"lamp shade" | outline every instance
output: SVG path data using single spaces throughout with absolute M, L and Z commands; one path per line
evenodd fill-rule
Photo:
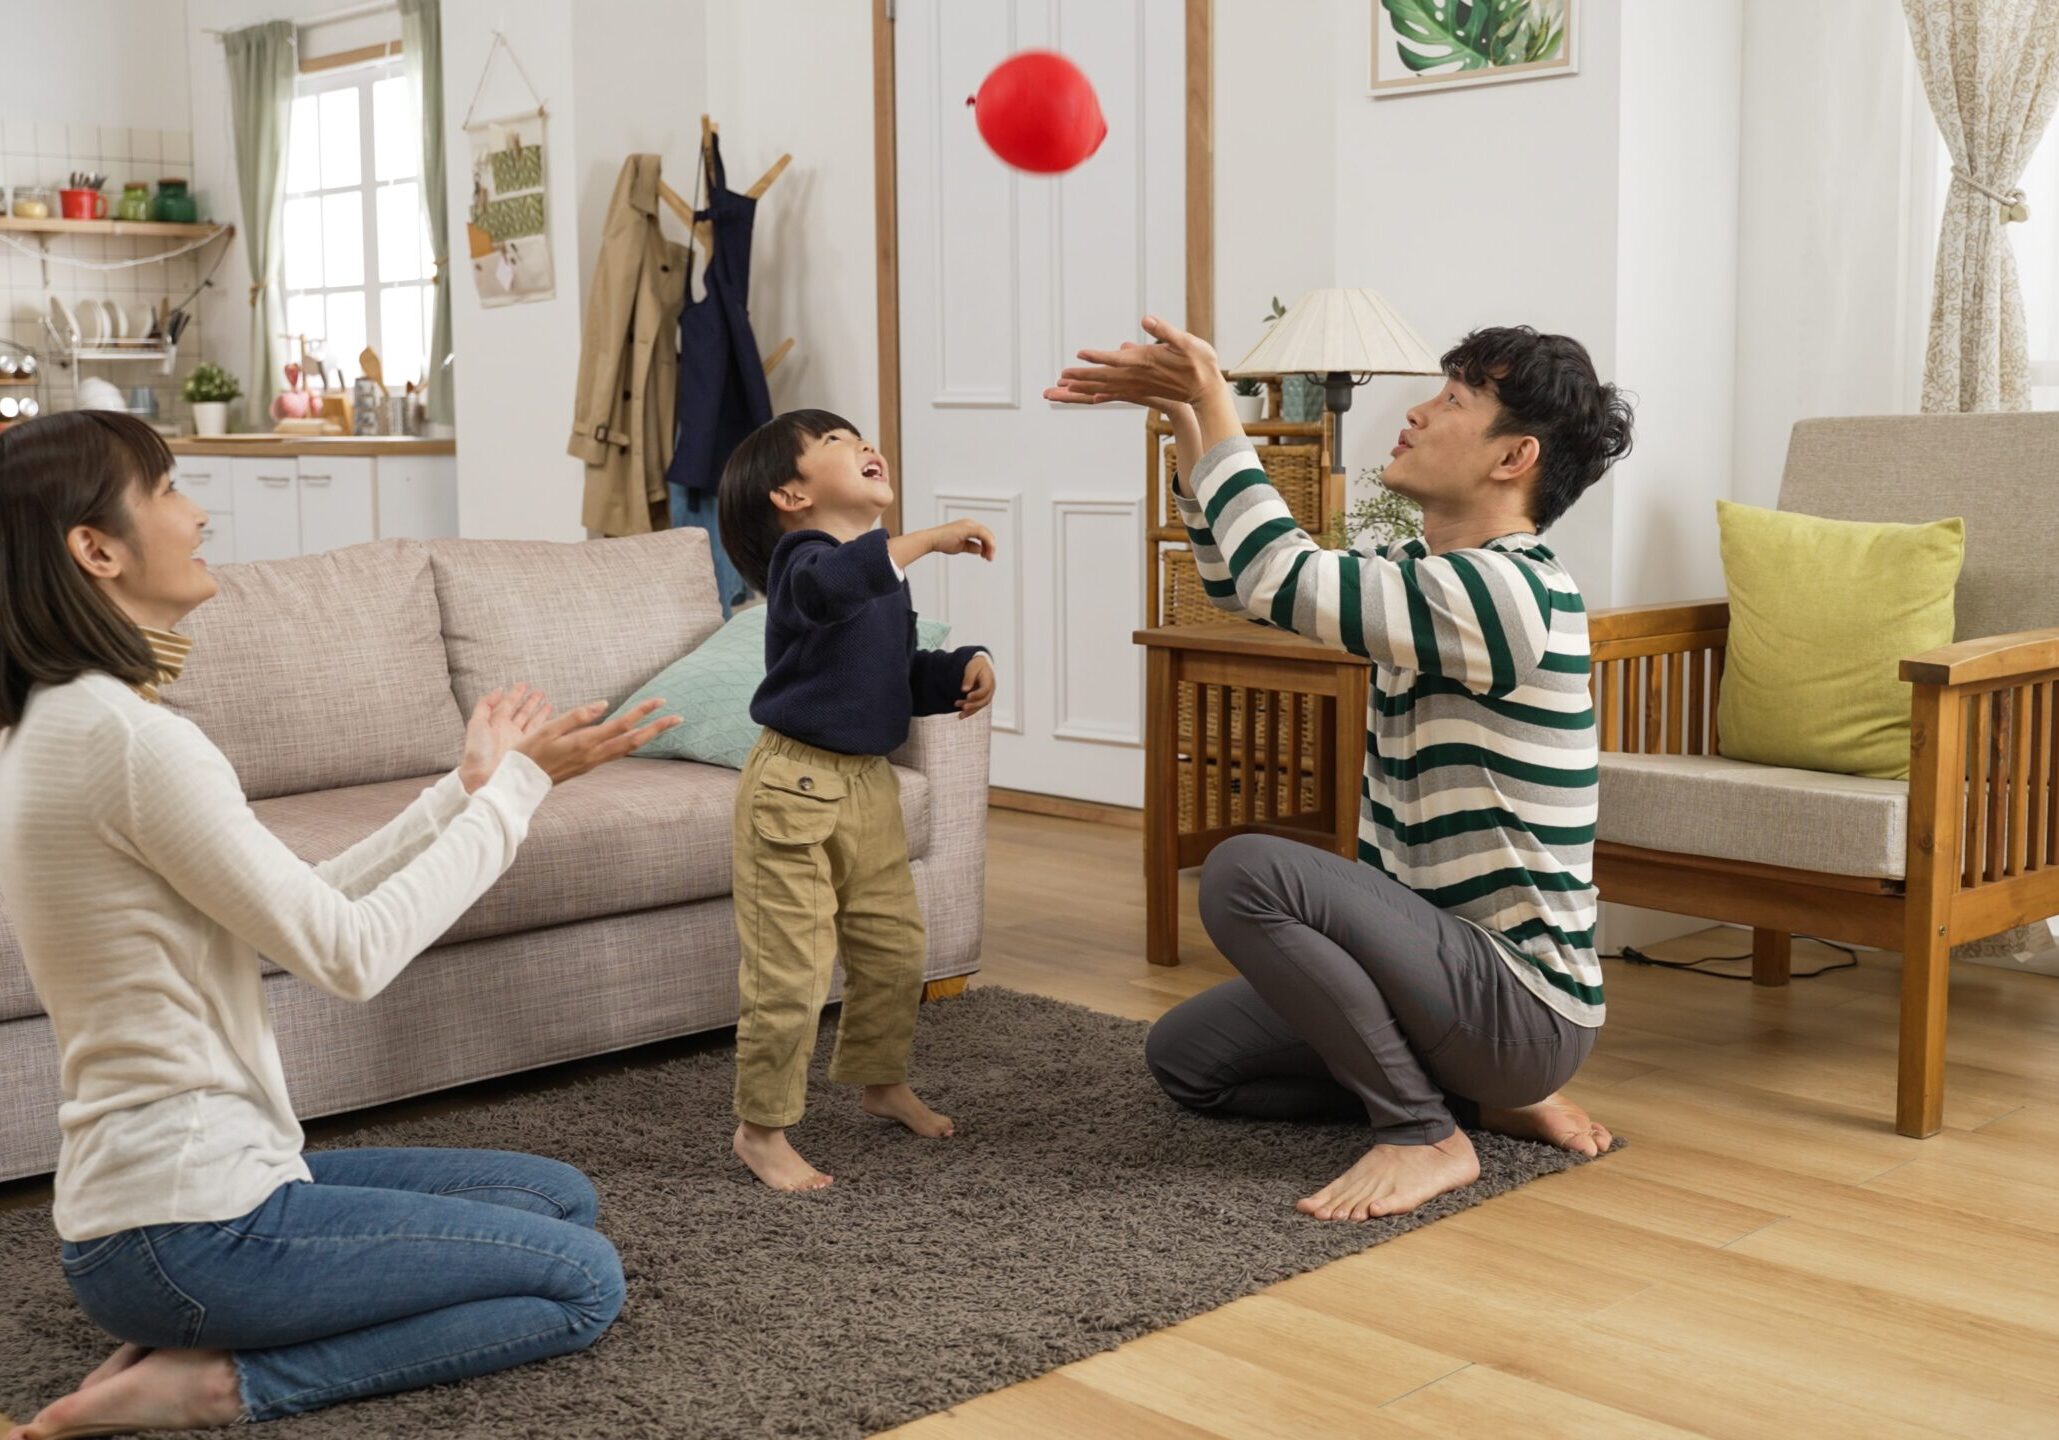
M 1342 288 L 1310 290 L 1268 328 L 1263 338 L 1227 373 L 1234 378 L 1255 378 L 1291 374 L 1418 375 L 1435 376 L 1443 373 L 1439 359 L 1399 314 L 1374 290 Z

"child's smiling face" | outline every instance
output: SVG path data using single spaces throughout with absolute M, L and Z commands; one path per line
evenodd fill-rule
M 816 528 L 847 539 L 873 528 L 895 498 L 886 462 L 873 443 L 849 430 L 837 429 L 807 440 L 796 464 L 797 477 L 774 494 L 788 501 L 780 506 L 791 528 Z

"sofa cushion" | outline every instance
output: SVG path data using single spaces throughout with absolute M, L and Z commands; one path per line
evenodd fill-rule
M 449 667 L 461 712 L 468 714 L 479 697 L 505 684 L 523 681 L 541 689 L 560 710 L 604 700 L 611 710 L 647 679 L 697 646 L 723 624 L 706 531 L 687 528 L 642 536 L 571 543 L 463 540 L 435 540 L 430 546 Z
M 593 771 L 554 789 L 532 819 L 529 834 L 508 872 L 437 941 L 444 944 L 727 895 L 730 891 L 732 810 L 738 779 L 736 771 L 701 764 L 628 758 Z M 431 780 L 417 780 L 273 799 L 252 807 L 261 821 L 306 860 L 317 862 L 338 854 L 400 812 Z M 897 768 L 912 857 L 926 853 L 929 837 L 929 781 L 921 772 Z
M 250 799 L 374 783 L 444 770 L 456 763 L 462 747 L 463 718 L 453 697 L 428 549 L 419 541 L 390 540 L 280 561 L 224 565 L 217 573 L 220 592 L 193 612 L 180 629 L 196 642 L 179 679 L 163 689 L 164 704 L 193 720 L 228 757 Z
M 1900 879 L 1906 871 L 1907 783 L 1761 765 L 1717 757 L 1605 754 L 1601 755 L 1597 839 L 1653 850 L 1730 859 L 1838 875 Z
M 4 909 L 0 907 L 0 1022 L 41 1014 L 42 1007 L 34 992 L 22 960 L 18 936 Z

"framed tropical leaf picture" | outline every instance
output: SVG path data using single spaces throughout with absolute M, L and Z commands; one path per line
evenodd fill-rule
M 1575 74 L 1576 11 L 1581 0 L 1373 0 L 1371 92 L 1377 99 L 1422 91 Z

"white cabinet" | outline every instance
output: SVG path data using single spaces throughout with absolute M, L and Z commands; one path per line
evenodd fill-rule
M 236 531 L 236 560 L 243 562 L 288 558 L 302 553 L 297 462 L 291 458 L 234 458 L 231 463 Z
M 376 470 L 376 497 L 379 535 L 383 538 L 402 536 L 424 539 L 457 537 L 458 533 L 457 490 L 454 457 L 438 455 L 380 457 Z
M 353 456 L 321 457 L 303 456 L 298 461 L 300 532 L 300 554 L 315 553 L 369 542 L 380 537 L 375 522 L 373 458 Z
M 210 513 L 202 554 L 212 564 L 280 559 L 391 538 L 454 538 L 458 532 L 455 457 L 450 455 L 314 455 L 259 457 L 195 454 L 179 455 L 175 470 L 182 490 Z

